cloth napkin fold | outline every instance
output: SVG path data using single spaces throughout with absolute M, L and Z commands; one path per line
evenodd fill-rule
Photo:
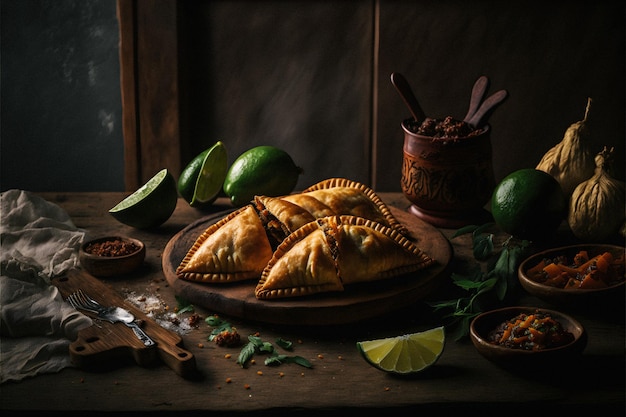
M 76 227 L 67 213 L 60 207 L 27 191 L 19 190 L 9 190 L 0 194 L 0 240 L 0 383 L 34 376 L 41 373 L 53 373 L 70 366 L 69 343 L 76 338 L 79 330 L 92 324 L 91 319 L 77 311 L 64 301 L 57 288 L 51 284 L 51 278 L 61 275 L 78 265 L 78 250 L 85 237 L 85 231 Z

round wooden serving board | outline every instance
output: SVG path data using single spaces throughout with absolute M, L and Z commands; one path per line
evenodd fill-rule
M 371 283 L 355 284 L 346 287 L 343 292 L 319 294 L 291 299 L 260 300 L 255 297 L 254 291 L 256 284 L 254 280 L 228 284 L 212 284 L 188 281 L 181 279 L 176 275 L 175 270 L 197 238 L 207 227 L 220 219 L 231 211 L 216 213 L 198 220 L 177 233 L 166 245 L 162 258 L 163 270 L 167 280 L 177 295 L 212 312 L 258 322 L 288 325 L 329 325 L 350 323 L 378 316 L 409 305 L 425 297 L 436 288 L 447 275 L 452 255 L 452 247 L 446 238 L 434 227 L 411 214 L 391 207 L 394 216 L 409 229 L 420 249 L 436 260 L 436 264 L 417 272 Z

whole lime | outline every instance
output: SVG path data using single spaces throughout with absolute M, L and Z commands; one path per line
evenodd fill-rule
M 230 167 L 226 175 L 223 188 L 225 193 L 230 199 L 234 206 L 242 206 L 250 202 L 256 195 L 273 196 L 279 196 L 288 194 L 294 190 L 302 169 L 296 165 L 290 155 L 285 151 L 274 146 L 265 145 L 252 148 L 241 154 Z
M 567 199 L 558 181 L 548 173 L 535 169 L 528 168 L 515 171 L 508 175 L 496 186 L 492 195 L 491 209 L 494 220 L 500 229 L 516 238 L 537 241 L 548 239 L 553 235 L 567 214 Z
M 162 169 L 137 190 L 125 198 L 108 211 L 114 218 L 120 222 L 133 227 L 141 229 L 153 228 L 159 226 L 171 217 L 176 207 L 178 198 L 176 182 L 170 172 L 166 169 Z
M 178 191 L 183 198 L 193 207 L 201 208 L 209 206 L 216 200 L 222 190 L 223 184 L 228 167 L 227 160 L 227 153 L 225 145 L 221 141 L 217 141 L 214 145 L 200 153 L 190 161 L 180 174 L 178 181 Z

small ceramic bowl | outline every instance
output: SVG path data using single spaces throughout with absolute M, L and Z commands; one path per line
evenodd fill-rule
M 89 273 L 97 277 L 108 277 L 127 274 L 138 268 L 144 262 L 146 251 L 144 243 L 134 238 L 115 236 L 109 236 L 96 239 L 86 242 L 81 247 L 79 253 L 79 259 L 82 266 Z
M 521 263 L 518 269 L 518 278 L 521 285 L 528 293 L 552 305 L 570 309 L 588 311 L 595 307 L 612 305 L 623 308 L 625 297 L 625 286 L 624 282 L 601 289 L 585 289 L 575 288 L 567 289 L 548 285 L 532 280 L 528 273 L 529 269 L 539 264 L 543 258 L 553 259 L 560 255 L 566 256 L 568 260 L 572 260 L 575 254 L 582 250 L 586 250 L 590 258 L 608 251 L 616 258 L 624 256 L 625 248 L 616 245 L 596 244 L 580 244 L 555 248 L 532 255 Z
M 527 369 L 531 372 L 540 370 L 539 366 L 548 364 L 553 365 L 561 364 L 571 360 L 573 356 L 581 354 L 587 343 L 587 335 L 583 326 L 571 316 L 557 311 L 533 307 L 515 306 L 489 311 L 481 314 L 474 318 L 470 325 L 470 337 L 475 347 L 481 355 L 499 365 L 510 368 L 519 369 Z M 564 330 L 570 332 L 574 337 L 573 341 L 562 346 L 540 350 L 526 350 L 519 348 L 506 347 L 489 342 L 489 333 L 502 323 L 514 318 L 521 313 L 531 314 L 536 312 L 546 313 L 561 324 Z

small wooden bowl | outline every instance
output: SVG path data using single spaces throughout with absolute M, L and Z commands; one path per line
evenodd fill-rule
M 552 259 L 560 255 L 565 255 L 571 261 L 575 254 L 582 250 L 586 250 L 590 258 L 607 251 L 612 253 L 614 257 L 623 256 L 625 248 L 620 246 L 604 244 L 580 244 L 555 248 L 532 255 L 521 263 L 518 269 L 518 278 L 521 285 L 528 293 L 550 304 L 558 307 L 581 311 L 592 312 L 591 310 L 600 307 L 604 309 L 610 305 L 622 309 L 624 305 L 625 295 L 625 286 L 624 281 L 616 285 L 600 289 L 567 289 L 550 286 L 534 281 L 528 276 L 527 271 L 545 258 Z
M 109 236 L 96 239 L 86 242 L 81 247 L 79 253 L 79 259 L 82 266 L 89 273 L 97 277 L 108 277 L 127 274 L 137 269 L 143 262 L 145 258 L 146 252 L 144 243 L 134 238 L 115 236 Z M 138 247 L 134 252 L 122 255 L 102 255 L 91 253 L 89 249 L 93 244 L 100 244 L 108 242 L 122 241 L 127 244 L 131 243 Z
M 583 326 L 571 316 L 557 311 L 533 307 L 515 306 L 489 311 L 481 314 L 474 318 L 470 325 L 470 337 L 473 344 L 480 354 L 489 360 L 504 367 L 521 370 L 526 369 L 530 372 L 541 372 L 541 366 L 545 365 L 548 371 L 554 366 L 572 361 L 574 356 L 580 355 L 586 346 L 587 342 L 587 335 Z M 515 317 L 521 313 L 533 313 L 538 311 L 549 314 L 562 325 L 565 330 L 573 334 L 574 340 L 568 344 L 559 347 L 533 351 L 506 347 L 490 343 L 488 339 L 489 333 L 502 323 Z

